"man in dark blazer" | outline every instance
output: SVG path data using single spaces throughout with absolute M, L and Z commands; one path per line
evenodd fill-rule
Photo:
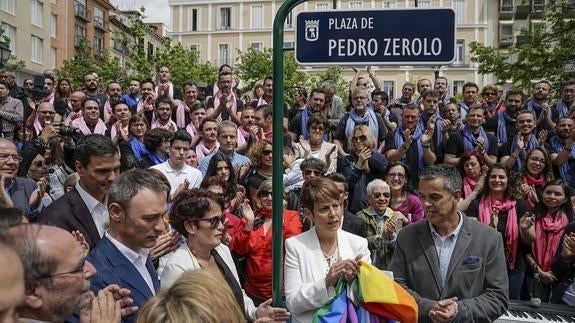
M 149 255 L 149 248 L 153 247 L 165 228 L 163 217 L 167 210 L 167 200 L 170 189 L 163 183 L 154 177 L 149 170 L 136 169 L 122 173 L 110 187 L 108 197 L 108 208 L 110 219 L 110 225 L 104 236 L 93 250 L 89 253 L 87 260 L 91 262 L 97 270 L 97 274 L 92 280 L 91 289 L 96 294 L 107 285 L 114 284 L 131 290 L 130 296 L 134 301 L 134 305 L 140 307 L 149 299 L 155 295 L 159 287 L 159 280 Z M 136 318 L 135 314 L 123 318 L 123 322 L 134 322 Z
M 368 226 L 366 222 L 359 218 L 354 214 L 348 211 L 347 207 L 348 191 L 348 186 L 346 177 L 340 173 L 332 173 L 326 176 L 326 177 L 334 181 L 338 187 L 341 193 L 343 204 L 344 213 L 343 217 L 342 226 L 342 230 L 346 231 L 359 236 L 366 238 L 367 236 L 367 230 Z
M 419 322 L 490 322 L 498 318 L 506 312 L 508 304 L 508 281 L 502 237 L 497 231 L 476 221 L 468 219 L 463 213 L 457 211 L 457 202 L 461 196 L 461 178 L 455 167 L 447 164 L 428 166 L 422 173 L 420 180 L 420 194 L 425 213 L 425 220 L 414 223 L 402 229 L 398 235 L 394 252 L 389 269 L 393 272 L 396 281 L 404 286 L 412 294 L 419 306 Z
M 77 230 L 83 234 L 91 249 L 93 249 L 103 235 L 108 221 L 108 214 L 105 202 L 109 187 L 118 175 L 120 166 L 120 159 L 116 148 L 111 139 L 103 135 L 89 135 L 79 140 L 76 149 L 76 159 L 75 164 L 79 179 L 74 189 L 55 201 L 43 210 L 38 219 L 38 223 L 56 226 L 71 232 Z

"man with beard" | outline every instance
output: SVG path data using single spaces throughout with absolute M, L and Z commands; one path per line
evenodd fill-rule
M 426 128 L 428 123 L 434 123 L 434 128 L 433 139 L 431 143 L 437 159 L 435 163 L 439 163 L 443 162 L 443 147 L 449 138 L 449 128 L 451 124 L 449 120 L 444 120 L 439 113 L 438 108 L 438 100 L 439 94 L 434 90 L 428 90 L 421 93 L 420 102 L 418 106 L 423 109 L 419 122 L 422 129 Z
M 575 189 L 575 176 L 573 175 L 575 171 L 575 155 L 574 151 L 575 127 L 575 121 L 568 117 L 563 117 L 558 120 L 556 131 L 556 135 L 552 137 L 549 141 L 551 148 L 550 152 L 555 171 L 556 178 L 562 178 L 568 185 L 571 189 Z
M 205 177 L 210 160 L 215 154 L 220 153 L 229 159 L 236 170 L 236 175 L 238 175 L 238 171 L 242 170 L 245 172 L 249 169 L 250 159 L 245 156 L 235 152 L 235 150 L 237 143 L 237 126 L 232 122 L 228 120 L 224 120 L 219 125 L 217 129 L 217 138 L 219 145 L 218 151 L 204 158 L 200 164 L 199 169 Z M 245 173 L 244 174 L 239 174 L 241 179 Z M 243 167 L 249 167 L 246 169 L 241 169 Z
M 322 83 L 321 88 L 324 92 L 325 98 L 324 106 L 322 110 L 326 114 L 324 115 L 328 120 L 328 127 L 327 132 L 330 133 L 336 130 L 340 119 L 344 116 L 346 112 L 345 107 L 343 101 L 340 96 L 336 95 L 336 83 L 332 80 L 328 79 Z
M 100 117 L 100 113 L 101 109 L 99 109 L 98 102 L 92 98 L 88 98 L 83 101 L 82 117 L 76 119 L 71 122 L 71 126 L 80 130 L 84 135 L 95 134 L 105 134 L 106 130 L 107 130 L 106 126 Z
M 314 113 L 321 113 L 324 106 L 325 100 L 325 92 L 321 89 L 317 88 L 312 90 L 309 98 L 306 105 L 303 110 L 294 117 L 289 123 L 289 130 L 291 135 L 294 142 L 299 142 L 299 138 L 303 135 L 304 140 L 309 140 L 309 133 L 307 130 L 307 123 L 308 121 Z M 329 140 L 328 139 L 327 135 L 325 135 L 325 141 Z
M 553 130 L 555 127 L 555 125 L 551 118 L 552 111 L 550 108 L 549 101 L 551 86 L 549 82 L 545 80 L 541 80 L 533 85 L 532 94 L 532 98 L 527 103 L 527 110 L 532 112 L 535 116 L 537 121 L 537 128 L 540 130 L 545 129 L 549 129 Z
M 191 116 L 194 112 L 193 111 L 200 106 L 204 111 L 204 116 L 206 112 L 204 106 L 202 102 L 198 100 L 198 87 L 194 82 L 188 81 L 183 85 L 184 99 L 177 107 L 175 113 L 176 117 L 175 120 L 178 128 L 183 128 L 187 126 L 191 121 Z M 193 130 L 191 129 L 188 130 L 193 137 L 196 132 L 195 129 L 199 124 L 200 121 L 196 122 Z
M 162 96 L 157 99 L 155 103 L 155 111 L 154 109 L 155 120 L 151 124 L 150 129 L 161 128 L 165 129 L 171 132 L 174 132 L 178 129 L 176 123 L 171 119 L 173 106 L 173 101 L 170 97 L 166 96 Z
M 266 105 L 273 105 L 273 76 L 266 76 L 263 81 L 263 94 L 261 98 L 255 101 L 255 105 L 256 109 L 261 106 Z M 284 101 L 283 114 L 283 122 L 284 128 L 288 129 L 288 122 L 287 117 L 289 108 L 288 104 Z
M 8 139 L 13 141 L 14 133 L 14 128 L 17 123 L 21 123 L 23 119 L 23 103 L 18 99 L 14 98 L 9 95 L 9 90 L 7 82 L 0 80 L 0 136 Z
M 479 91 L 479 88 L 477 84 L 472 82 L 468 82 L 463 85 L 462 94 L 463 92 L 463 100 L 459 103 L 461 119 L 465 120 L 469 107 L 470 106 L 475 103 L 477 103 L 477 95 Z
M 94 278 L 96 274 L 95 268 L 86 258 L 87 251 L 81 240 L 80 236 L 75 236 L 66 231 L 56 227 L 34 224 L 22 224 L 8 230 L 5 238 L 19 256 L 24 268 L 25 290 L 25 296 L 18 309 L 20 318 L 19 322 L 62 322 L 68 320 L 77 320 L 70 315 L 80 313 L 81 321 L 89 322 L 93 313 L 98 314 L 101 319 L 106 319 L 110 322 L 120 322 L 121 315 L 126 316 L 135 312 L 137 308 L 129 307 L 132 303 L 129 297 L 131 291 L 127 289 L 121 289 L 116 285 L 109 285 L 95 298 L 90 289 L 90 280 Z M 119 309 L 123 305 L 125 309 Z
M 148 122 L 153 122 L 155 117 L 154 112 L 155 102 L 157 97 L 154 91 L 154 82 L 150 80 L 143 80 L 141 83 L 141 91 L 142 95 L 139 100 L 136 109 L 138 113 L 144 113 Z
M 91 72 L 84 75 L 84 91 L 87 98 L 94 99 L 98 104 L 101 118 L 104 118 L 104 105 L 107 99 L 106 96 L 99 91 L 98 84 L 97 75 L 93 75 L 95 74 Z
M 107 84 L 106 92 L 107 98 L 104 104 L 104 122 L 107 123 L 113 114 L 112 107 L 121 102 L 122 89 L 120 83 L 112 81 Z
M 107 130 L 106 135 L 110 137 L 116 145 L 119 141 L 127 141 L 129 136 L 129 120 L 131 116 L 130 110 L 127 104 L 120 102 L 112 106 L 112 111 L 115 122 L 109 125 Z
M 246 155 L 252 143 L 254 143 L 257 139 L 258 127 L 255 123 L 255 108 L 250 104 L 245 105 L 240 119 L 242 124 L 238 127 L 237 146 L 236 152 Z
M 170 97 L 173 100 L 181 100 L 183 99 L 181 91 L 172 84 L 171 79 L 171 74 L 169 68 L 166 66 L 161 66 L 157 72 L 157 81 L 158 83 L 155 89 L 155 93 L 157 97 L 166 96 Z
M 455 102 L 454 98 L 447 93 L 448 86 L 448 82 L 447 78 L 441 76 L 437 78 L 436 77 L 434 84 L 434 88 L 439 94 L 439 99 L 438 106 L 439 110 L 442 115 L 445 107 L 448 103 L 452 103 Z
M 503 147 L 502 146 L 503 155 L 500 161 L 508 167 L 518 172 L 522 169 L 522 164 L 525 159 L 527 154 L 534 148 L 540 145 L 540 141 L 542 138 L 537 136 L 535 129 L 535 117 L 532 112 L 525 110 L 519 112 L 516 118 L 516 124 L 517 132 L 514 138 Z M 542 132 L 538 133 L 541 136 Z
M 19 167 L 22 159 L 18 153 L 16 146 L 10 141 L 0 137 L 0 186 L 3 191 L 2 195 L 7 196 L 10 200 L 13 206 L 19 209 L 26 215 L 29 220 L 35 220 L 42 210 L 42 206 L 41 201 L 46 189 L 46 180 L 40 181 L 38 185 L 31 179 L 17 176 Z
M 569 115 L 569 114 L 575 106 L 575 80 L 568 80 L 562 84 L 561 91 L 561 98 L 556 104 L 551 107 L 552 115 L 552 121 L 557 122 L 559 118 L 564 117 Z
M 419 95 L 419 97 L 416 102 L 420 106 L 423 100 L 423 93 L 431 89 L 431 82 L 430 80 L 426 78 L 421 78 L 423 79 L 419 79 L 416 84 L 417 88 L 417 91 Z
M 105 227 L 108 220 L 108 211 L 105 205 L 109 187 L 118 175 L 120 167 L 120 159 L 116 147 L 108 136 L 95 134 L 86 136 L 77 143 L 75 155 L 75 165 L 79 179 L 73 190 L 67 193 L 44 209 L 38 220 L 39 223 L 54 225 L 71 232 L 78 229 L 83 235 L 91 250 L 105 233 Z
M 86 97 L 85 93 L 80 91 L 76 91 L 72 92 L 69 98 L 69 103 L 71 110 L 69 110 L 64 122 L 67 126 L 68 125 L 74 120 L 81 117 L 82 115 L 82 105 Z
M 137 105 L 141 96 L 141 92 L 140 81 L 136 79 L 132 79 L 129 84 L 127 93 L 123 94 L 121 98 L 122 102 L 126 103 L 130 109 L 131 114 L 135 114 L 137 111 Z
M 407 104 L 413 103 L 412 99 L 414 92 L 414 83 L 408 82 L 403 84 L 402 89 L 402 97 L 394 99 L 389 103 L 388 108 L 391 113 L 395 115 L 398 120 L 401 120 L 401 115 L 404 108 Z
M 427 166 L 433 165 L 436 161 L 436 157 L 431 144 L 435 127 L 435 122 L 429 122 L 424 129 L 419 122 L 420 116 L 420 110 L 418 106 L 413 103 L 406 105 L 403 109 L 401 123 L 394 132 L 389 134 L 386 139 L 384 151 L 389 163 L 392 163 L 400 160 L 406 163 L 411 171 L 407 180 L 411 188 L 417 190 L 419 182 L 419 174 Z
M 522 110 L 524 101 L 524 95 L 521 90 L 511 89 L 506 94 L 505 102 L 506 110 L 499 112 L 495 118 L 490 118 L 486 123 L 484 128 L 489 133 L 496 135 L 500 147 L 505 143 L 512 141 L 517 132 L 516 123 L 516 118 L 520 110 Z
M 223 71 L 219 73 L 217 85 L 217 92 L 215 92 L 213 97 L 209 98 L 206 105 L 206 113 L 208 118 L 227 120 L 233 121 L 236 125 L 241 125 L 241 114 L 244 108 L 243 103 L 240 99 L 236 97 L 235 92 L 232 88 L 232 73 L 228 71 Z

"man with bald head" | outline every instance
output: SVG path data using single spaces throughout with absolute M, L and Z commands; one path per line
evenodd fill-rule
M 41 133 L 44 127 L 55 122 L 56 112 L 53 104 L 49 102 L 43 102 L 38 105 L 35 113 L 32 117 L 34 118 L 34 131 L 35 137 L 38 137 Z
M 18 313 L 16 309 L 24 300 L 24 293 L 25 289 L 24 282 L 24 273 L 22 263 L 19 257 L 14 250 L 4 243 L 0 243 L 0 263 L 2 263 L 3 268 L 0 274 L 0 297 L 0 322 L 18 322 Z
M 85 100 L 86 96 L 84 92 L 80 91 L 73 91 L 69 97 L 69 101 L 71 109 L 72 110 L 68 109 L 67 111 L 67 115 L 64 123 L 68 126 L 73 120 L 78 118 L 82 116 L 82 109 L 83 101 Z

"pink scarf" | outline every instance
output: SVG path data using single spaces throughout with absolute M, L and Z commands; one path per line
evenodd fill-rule
M 464 176 L 463 178 L 463 182 L 464 196 L 466 197 L 470 196 L 475 187 L 477 183 L 474 179 L 468 176 Z
M 111 106 L 109 96 L 104 104 L 104 122 L 108 122 L 113 114 Z
M 216 141 L 216 145 L 211 149 L 207 148 L 205 145 L 203 140 L 202 140 L 197 144 L 196 149 L 196 154 L 197 156 L 198 164 L 201 164 L 201 161 L 207 156 L 211 154 L 219 148 L 219 142 Z
M 39 136 L 43 129 L 43 127 L 40 122 L 38 116 L 37 112 L 34 119 L 34 121 L 33 125 L 37 136 Z
M 249 136 L 249 132 L 245 131 L 240 125 L 237 130 L 237 147 L 240 147 L 246 144 L 247 142 L 246 138 Z
M 186 126 L 185 121 L 185 115 L 190 112 L 190 108 L 185 101 L 182 101 L 178 106 L 176 109 L 176 121 L 178 128 L 182 128 Z
M 196 135 L 197 131 L 197 129 L 193 124 L 191 121 L 186 127 L 186 130 L 192 137 Z
M 159 122 L 159 119 L 157 119 L 152 122 L 150 129 L 161 128 L 163 128 L 172 132 L 176 131 L 178 129 L 176 124 L 173 120 L 169 120 L 169 122 L 168 123 L 164 125 Z
M 173 83 L 169 82 L 165 83 L 162 83 L 168 85 L 168 94 L 164 93 L 163 94 L 163 95 L 167 95 L 171 98 L 173 99 L 174 90 Z M 160 94 L 159 92 L 160 90 L 160 86 L 161 84 L 158 84 L 158 85 L 155 89 L 156 94 L 159 98 Z
M 551 270 L 551 264 L 560 242 L 564 230 L 568 223 L 568 216 L 563 212 L 557 213 L 555 219 L 553 215 L 547 212 L 544 217 L 537 220 L 535 224 L 535 231 L 536 235 L 535 240 L 532 246 L 532 251 L 536 262 L 542 270 L 546 272 Z
M 525 172 L 524 175 L 523 183 L 525 183 L 530 186 L 534 188 L 538 187 L 542 187 L 545 185 L 546 181 L 546 177 L 541 174 L 537 177 L 535 177 L 531 176 L 528 172 Z M 530 195 L 525 198 L 527 203 L 530 208 L 534 208 L 535 204 L 532 199 L 532 194 L 528 194 Z
M 54 103 L 55 96 L 54 93 L 51 93 L 51 94 L 44 98 L 43 97 L 43 102 L 48 102 L 52 104 Z
M 229 93 L 228 98 L 229 101 L 226 104 L 226 108 L 230 110 L 230 113 L 236 114 L 237 110 L 237 104 L 236 100 L 237 100 L 234 92 L 232 88 L 230 95 Z M 214 108 L 216 108 L 220 105 L 220 101 L 223 95 L 222 91 L 218 91 L 218 92 L 214 94 L 214 100 L 213 104 Z M 222 115 L 218 116 L 219 117 Z
M 139 113 L 143 111 L 150 111 L 154 110 L 154 104 L 146 105 L 144 105 L 144 101 L 145 101 L 143 97 L 138 101 L 137 108 L 137 113 Z
M 262 105 L 269 104 L 268 101 L 267 103 L 263 96 L 258 100 L 257 107 L 258 107 Z
M 92 134 L 91 130 L 90 129 L 86 123 L 83 117 L 81 117 L 76 119 L 71 122 L 71 126 L 79 129 L 84 135 L 88 135 Z M 101 119 L 98 119 L 98 122 L 95 127 L 93 134 L 100 134 L 104 135 L 107 129 L 104 123 Z
M 110 136 L 112 140 L 116 137 L 117 132 L 116 128 L 116 124 L 112 124 L 110 132 Z M 122 131 L 127 139 L 129 131 L 128 130 L 129 128 L 127 124 L 126 127 L 122 127 L 121 131 Z
M 479 205 L 479 209 L 478 220 L 482 223 L 489 225 L 491 218 L 491 214 L 494 209 L 498 210 L 501 213 L 507 211 L 507 219 L 505 233 L 506 237 L 505 248 L 506 261 L 509 268 L 513 270 L 515 265 L 519 236 L 516 208 L 516 200 L 507 199 L 503 202 L 499 201 L 489 195 L 481 198 Z

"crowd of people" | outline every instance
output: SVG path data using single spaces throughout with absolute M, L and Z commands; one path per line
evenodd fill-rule
M 0 251 L 8 269 L 0 275 L 0 285 L 12 298 L 0 298 L 0 316 L 50 322 L 176 322 L 184 318 L 199 322 L 283 321 L 310 322 L 316 310 L 332 300 L 339 277 L 351 284 L 364 261 L 392 274 L 417 300 L 420 322 L 461 322 L 494 320 L 506 312 L 508 300 L 537 300 L 575 306 L 575 151 L 575 80 L 556 86 L 558 100 L 554 103 L 551 83 L 544 80 L 534 83 L 528 98 L 520 88 L 503 92 L 495 85 L 464 84 L 460 103 L 449 92 L 446 77 L 403 84 L 401 96 L 393 99 L 380 88 L 375 72 L 356 69 L 349 91 L 338 96 L 334 80 L 326 80 L 316 89 L 295 88 L 292 102 L 279 109 L 272 109 L 273 79 L 270 75 L 248 91 L 239 91 L 240 82 L 228 65 L 220 66 L 217 83 L 208 87 L 189 81 L 179 86 L 172 83 L 168 66 L 159 67 L 156 80 L 130 80 L 126 92 L 120 82 L 109 81 L 102 90 L 97 74 L 87 72 L 81 85 L 46 70 L 43 89 L 38 90 L 29 78 L 19 87 L 10 71 L 0 72 Z M 272 306 L 272 131 L 283 132 L 283 239 L 285 243 L 284 307 Z M 283 118 L 283 129 L 272 129 L 272 117 Z M 220 289 L 222 298 L 210 296 Z M 223 300 L 233 307 L 220 307 Z

